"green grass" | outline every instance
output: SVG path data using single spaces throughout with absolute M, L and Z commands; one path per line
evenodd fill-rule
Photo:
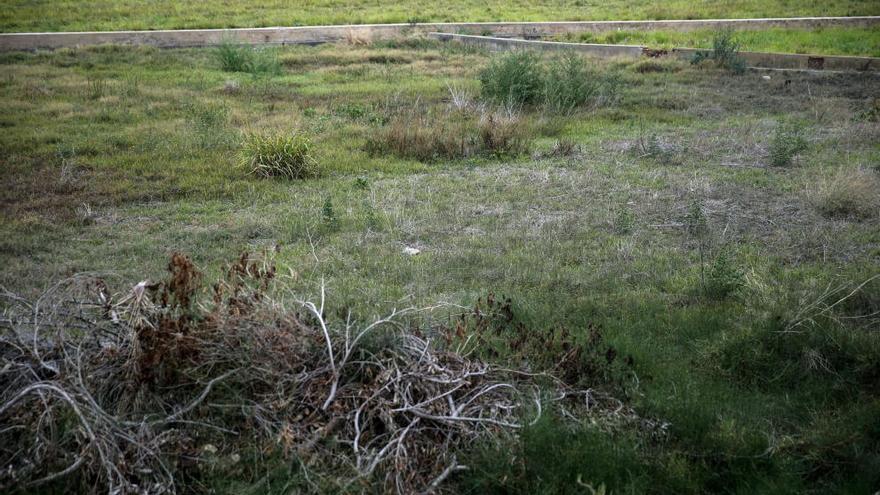
M 741 30 L 733 33 L 743 51 L 796 53 L 805 54 L 843 55 L 880 57 L 880 30 L 867 28 L 826 28 L 810 30 L 795 29 L 771 28 L 762 30 Z M 595 34 L 585 33 L 560 36 L 558 40 L 578 42 L 606 44 L 632 44 L 667 49 L 677 47 L 712 48 L 717 31 L 704 29 L 691 31 L 619 31 Z
M 873 0 L 835 0 L 826 2 L 739 0 L 723 2 L 691 2 L 683 0 L 673 0 L 662 3 L 626 0 L 599 1 L 595 0 L 558 0 L 512 3 L 498 0 L 488 1 L 462 0 L 446 3 L 411 0 L 403 2 L 344 2 L 337 0 L 292 3 L 284 0 L 265 0 L 256 5 L 251 2 L 214 0 L 199 2 L 180 2 L 169 0 L 7 0 L 0 15 L 0 31 L 76 31 L 101 30 L 245 27 L 447 21 L 475 22 L 480 21 L 606 20 L 677 19 L 878 15 L 880 8 Z
M 593 70 L 619 79 L 621 97 L 612 105 L 555 116 L 527 108 L 520 111 L 530 152 L 511 157 L 480 156 L 424 161 L 366 152 L 367 141 L 387 129 L 397 112 L 418 102 L 440 118 L 450 111 L 450 85 L 477 98 L 480 72 L 491 60 L 486 53 L 417 40 L 369 46 L 284 47 L 272 50 L 282 69 L 277 73 L 224 72 L 214 50 L 114 47 L 0 54 L 0 168 L 0 284 L 31 298 L 56 279 L 81 271 L 105 272 L 117 288 L 161 276 L 171 251 L 186 251 L 210 275 L 242 251 L 272 249 L 290 290 L 312 297 L 325 282 L 330 318 L 368 318 L 394 307 L 442 302 L 469 306 L 490 291 L 512 297 L 515 321 L 547 335 L 563 327 L 582 340 L 596 327 L 621 356 L 631 356 L 638 383 L 629 378 L 620 397 L 643 417 L 670 423 L 665 435 L 647 436 L 638 424 L 570 425 L 551 412 L 517 439 L 503 438 L 461 455 L 473 469 L 451 480 L 458 491 L 474 493 L 569 493 L 603 485 L 614 493 L 870 493 L 880 482 L 880 391 L 877 387 L 880 342 L 871 315 L 880 309 L 880 284 L 876 279 L 828 312 L 799 317 L 798 309 L 817 299 L 829 305 L 880 271 L 880 214 L 869 201 L 878 181 L 857 180 L 865 215 L 829 215 L 814 201 L 826 178 L 834 176 L 834 196 L 846 197 L 854 177 L 878 173 L 880 124 L 869 111 L 878 95 L 875 76 L 864 74 L 733 75 L 676 61 L 660 61 L 648 72 L 641 62 L 590 61 Z M 260 179 L 239 166 L 243 135 L 292 131 L 309 138 L 322 176 L 303 180 Z M 256 462 L 201 482 L 223 493 L 303 482 L 287 460 Z M 772 167 L 767 150 L 781 121 L 802 121 L 809 146 L 790 167 Z M 574 142 L 565 153 L 552 153 L 558 142 Z M 405 245 L 421 249 L 417 256 L 404 255 Z M 441 310 L 424 317 L 446 321 Z M 826 287 L 843 289 L 821 299 Z M 610 386 L 597 376 L 596 389 Z

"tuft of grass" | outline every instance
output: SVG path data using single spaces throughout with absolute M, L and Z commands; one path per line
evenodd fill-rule
M 244 166 L 254 175 L 266 178 L 279 177 L 291 179 L 302 179 L 315 176 L 319 174 L 318 164 L 312 153 L 313 146 L 310 140 L 302 135 L 286 133 L 264 134 L 253 133 L 245 135 L 241 151 L 241 159 Z
M 877 172 L 862 168 L 842 169 L 820 181 L 811 194 L 816 207 L 823 215 L 833 218 L 847 218 L 859 220 L 880 216 L 880 179 Z
M 107 84 L 104 79 L 93 77 L 89 77 L 87 81 L 86 97 L 90 100 L 98 100 L 106 95 L 107 91 Z
M 223 71 L 230 72 L 243 72 L 255 75 L 265 74 L 270 75 L 281 73 L 281 65 L 273 48 L 257 48 L 247 45 L 237 44 L 227 39 L 214 50 L 215 57 Z
M 503 111 L 492 111 L 482 110 L 478 112 L 459 111 L 437 115 L 415 106 L 391 119 L 390 123 L 367 141 L 366 151 L 374 156 L 386 154 L 428 162 L 444 159 L 458 159 L 481 155 L 494 158 L 517 155 L 526 151 L 528 142 L 527 128 L 517 112 L 511 110 Z

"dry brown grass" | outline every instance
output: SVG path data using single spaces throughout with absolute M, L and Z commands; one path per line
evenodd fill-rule
M 820 180 L 809 192 L 816 207 L 823 215 L 834 218 L 845 218 L 861 220 L 876 217 L 880 214 L 880 179 L 877 172 L 863 168 L 848 168 L 839 170 Z
M 373 155 L 389 154 L 421 161 L 451 160 L 481 155 L 493 157 L 515 156 L 525 151 L 528 142 L 526 126 L 516 112 L 503 110 L 491 111 L 482 108 L 458 110 L 454 108 L 438 113 L 416 106 L 391 118 L 391 122 L 368 141 L 366 150 Z

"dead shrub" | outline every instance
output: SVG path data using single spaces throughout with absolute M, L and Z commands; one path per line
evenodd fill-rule
M 323 288 L 318 303 L 297 299 L 293 310 L 270 298 L 276 268 L 264 257 L 242 256 L 206 291 L 203 277 L 186 256 L 175 254 L 170 262 L 168 279 L 159 283 L 141 282 L 128 291 L 113 294 L 103 281 L 80 277 L 60 283 L 34 303 L 0 290 L 5 309 L 0 338 L 0 356 L 5 364 L 0 373 L 0 492 L 32 491 L 41 486 L 68 491 L 157 494 L 180 492 L 179 480 L 198 483 L 202 473 L 218 473 L 211 456 L 255 447 L 261 456 L 301 459 L 327 484 L 324 491 L 346 491 L 354 485 L 371 492 L 434 492 L 460 468 L 455 453 L 502 432 L 516 432 L 551 406 L 577 421 L 589 413 L 590 421 L 631 422 L 662 432 L 666 425 L 644 420 L 609 394 L 570 385 L 590 382 L 617 360 L 616 350 L 603 344 L 596 329 L 584 346 L 570 344 L 569 333 L 554 334 L 551 348 L 563 358 L 537 365 L 548 372 L 539 376 L 517 365 L 498 366 L 470 355 L 468 340 L 438 344 L 412 323 L 397 321 L 418 311 L 411 307 L 368 322 L 328 317 Z M 475 331 L 479 341 L 507 327 L 489 325 L 480 307 L 456 331 Z M 542 355 L 525 351 L 545 347 L 538 335 L 519 326 L 512 344 L 526 357 Z M 487 299 L 487 319 L 505 321 L 506 306 Z M 311 484 L 294 491 L 323 491 Z M 444 333 L 429 327 L 427 335 Z M 538 383 L 550 390 L 541 395 Z

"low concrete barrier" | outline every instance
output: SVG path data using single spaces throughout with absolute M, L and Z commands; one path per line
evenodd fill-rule
M 644 46 L 630 45 L 611 45 L 553 42 L 441 33 L 429 33 L 430 37 L 445 41 L 455 41 L 494 51 L 525 49 L 549 51 L 570 50 L 598 57 L 620 57 L 639 58 L 645 56 L 655 57 L 666 56 L 675 56 L 689 60 L 698 52 L 706 52 L 702 49 L 676 48 L 668 51 L 652 49 Z M 845 71 L 880 71 L 880 58 L 847 56 L 836 56 L 751 52 L 739 52 L 739 56 L 745 59 L 747 65 L 751 67 L 781 69 L 799 69 Z
M 444 41 L 456 41 L 493 51 L 500 51 L 516 49 L 526 49 L 546 51 L 576 51 L 602 57 L 639 57 L 643 55 L 644 47 L 633 45 L 590 44 L 528 40 L 507 38 L 441 33 L 429 33 L 427 36 Z
M 227 39 L 240 43 L 259 44 L 313 44 L 351 39 L 365 41 L 387 39 L 411 33 L 439 32 L 476 35 L 489 34 L 498 37 L 511 37 L 533 39 L 569 33 L 590 32 L 594 33 L 621 30 L 671 30 L 682 31 L 707 28 L 762 29 L 773 27 L 797 28 L 842 27 L 880 27 L 880 16 L 861 16 L 857 17 L 822 17 L 743 19 L 634 21 L 510 22 L 464 23 L 389 24 L 219 29 L 96 32 L 10 33 L 0 33 L 0 50 L 32 50 L 104 44 L 142 44 L 163 47 L 187 47 L 216 45 Z
M 779 53 L 753 52 L 741 52 L 737 54 L 744 59 L 749 67 L 763 68 L 813 70 L 848 71 L 880 71 L 880 58 L 851 56 L 837 56 Z M 691 48 L 676 48 L 671 51 L 680 58 L 691 59 L 696 52 L 707 51 Z

